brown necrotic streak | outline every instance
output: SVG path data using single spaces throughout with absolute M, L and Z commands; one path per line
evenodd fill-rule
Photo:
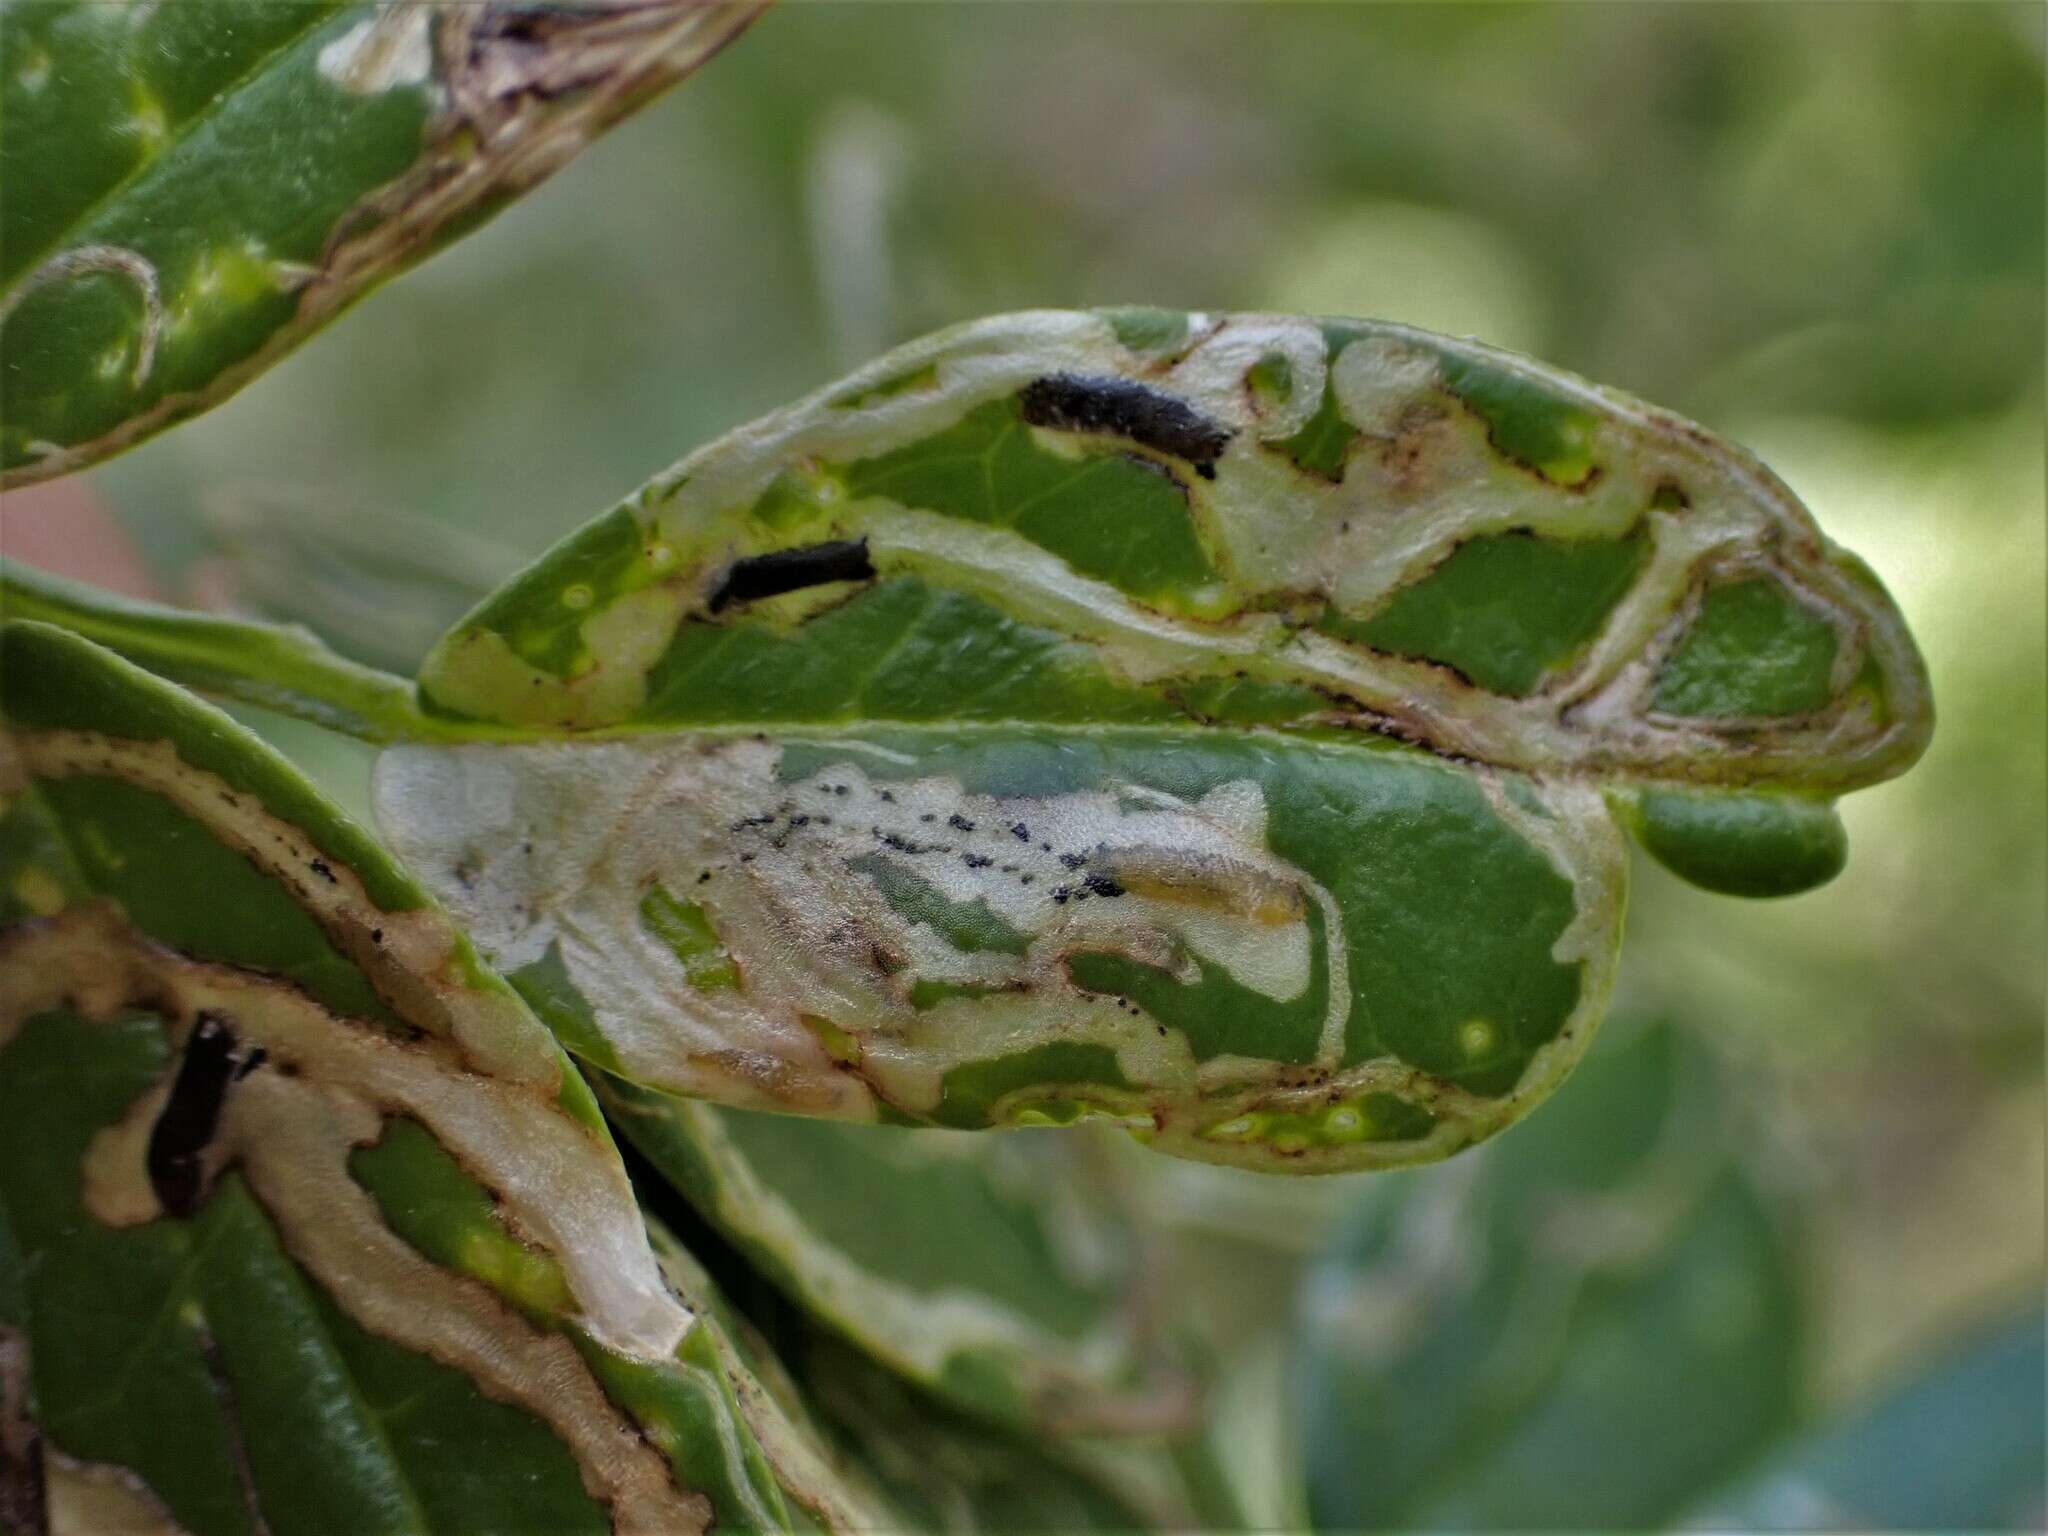
M 733 604 L 750 602 L 831 582 L 872 580 L 876 573 L 869 558 L 866 539 L 827 542 L 783 550 L 739 560 L 728 569 L 708 599 L 708 610 L 714 614 Z
M 1017 396 L 1022 419 L 1032 425 L 1064 430 L 1115 435 L 1190 463 L 1203 478 L 1214 478 L 1214 464 L 1232 434 L 1175 397 L 1130 380 L 1056 373 L 1033 381 Z
M 27 1536 L 47 1536 L 48 1522 L 44 1496 L 43 1442 L 37 1425 L 28 1415 L 29 1358 L 25 1334 L 0 1325 L 0 1530 L 23 1533 Z
M 146 1162 L 151 1187 L 165 1210 L 175 1217 L 188 1217 L 197 1207 L 203 1184 L 203 1155 L 216 1135 L 227 1090 L 232 1081 L 251 1070 L 261 1058 L 260 1050 L 244 1058 L 238 1053 L 235 1037 L 218 1014 L 202 1013 L 196 1022 L 166 1102 L 150 1134 Z

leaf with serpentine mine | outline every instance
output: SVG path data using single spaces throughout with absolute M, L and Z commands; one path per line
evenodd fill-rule
M 699 65 L 750 21 L 766 0 L 487 0 L 461 5 L 191 0 L 126 5 L 87 0 L 17 0 L 3 11 L 8 44 L 0 84 L 0 336 L 9 364 L 0 374 L 0 485 L 30 483 L 98 460 L 225 398 L 372 287 L 476 226 L 558 168 L 605 128 Z
M 1328 1171 L 1431 1160 L 1509 1125 L 1565 1077 L 1601 1018 L 1619 945 L 1628 835 L 1701 887 L 1751 896 L 1795 893 L 1832 877 L 1847 854 L 1833 798 L 1906 770 L 1932 730 L 1926 673 L 1902 618 L 1870 571 L 1826 540 L 1791 492 L 1751 457 L 1679 418 L 1483 345 L 1372 322 L 1117 311 L 999 316 L 925 338 L 687 458 L 513 578 L 435 646 L 414 689 L 326 663 L 302 639 L 249 640 L 289 654 L 289 678 L 175 614 L 116 613 L 16 578 L 15 597 L 175 675 L 398 741 L 378 764 L 375 810 L 391 843 L 576 1055 L 641 1087 L 743 1107 L 968 1129 L 1106 1117 L 1174 1154 L 1265 1169 Z
M 680 1297 L 662 1268 L 595 1100 L 554 1039 L 406 872 L 275 755 L 226 717 L 77 635 L 17 620 L 0 635 L 0 1276 L 0 1507 L 47 1511 L 54 1529 L 176 1529 L 204 1536 L 544 1529 L 562 1532 L 859 1529 L 889 1524 L 839 1486 L 816 1447 L 760 1412 L 761 1387 L 709 1301 Z
M 841 1314 L 805 1312 L 685 1206 L 677 1212 L 690 1229 L 690 1252 L 686 1255 L 651 1214 L 650 1231 L 677 1294 L 717 1326 L 716 1338 L 734 1375 L 758 1386 L 737 1405 L 790 1498 L 835 1532 L 848 1528 L 970 1536 L 974 1533 L 1226 1529 L 1241 1524 L 1233 1506 L 1193 1484 L 1182 1467 L 1187 1458 L 1156 1439 L 1106 1440 L 1006 1430 L 926 1392 L 840 1335 Z M 652 1211 L 676 1208 L 668 1190 L 641 1186 Z

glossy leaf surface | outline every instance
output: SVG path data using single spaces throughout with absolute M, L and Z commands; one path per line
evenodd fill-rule
M 764 0 L 589 0 L 438 5 L 189 0 L 153 5 L 27 0 L 6 7 L 7 63 L 0 82 L 0 346 L 0 484 L 27 483 L 95 461 L 225 397 L 378 282 L 476 225 L 557 168 L 606 126 L 699 64 L 749 22 Z
M 1624 824 L 1669 865 L 1708 888 L 1777 895 L 1829 878 L 1843 856 L 1831 796 L 1903 770 L 1928 738 L 1925 673 L 1899 616 L 1865 567 L 1827 543 L 1791 494 L 1748 456 L 1678 419 L 1503 353 L 1386 324 L 1125 311 L 1000 317 L 929 337 L 695 454 L 509 582 L 436 647 L 421 674 L 419 708 L 471 744 L 398 746 L 381 761 L 376 804 L 387 835 L 575 1051 L 641 1086 L 743 1106 L 971 1128 L 1109 1116 L 1173 1153 L 1264 1168 L 1335 1169 L 1429 1160 L 1509 1124 L 1564 1076 L 1599 1020 L 1620 936 Z
M 374 742 L 432 737 L 436 723 L 418 709 L 414 687 L 403 678 L 343 658 L 303 626 L 251 623 L 118 596 L 0 558 L 0 618 L 60 626 L 111 649 L 151 671 L 196 689 L 295 715 L 332 730 Z
M 403 870 L 257 740 L 220 714 L 77 636 L 22 621 L 0 630 L 0 763 L 7 773 L 0 850 L 0 1342 L 7 1449 L 30 1444 L 54 1522 L 100 1528 L 164 1516 L 193 1534 L 521 1529 L 657 1532 L 859 1527 L 832 1480 L 779 1440 L 772 1465 L 748 1410 L 760 1389 L 709 1302 L 685 1302 L 665 1277 L 594 1099 L 552 1038 Z
M 1140 1288 L 1128 1215 L 1106 1204 L 1090 1186 L 1101 1181 L 1074 1144 L 1054 1138 L 998 1138 L 848 1125 L 793 1116 L 745 1113 L 669 1098 L 608 1078 L 598 1088 L 612 1123 L 746 1259 L 790 1300 L 897 1373 L 973 1416 L 1037 1434 L 1161 1432 L 1185 1428 L 1195 1411 L 1192 1383 L 1158 1358 L 1153 1301 Z
M 1478 1157 L 1373 1190 L 1311 1273 L 1304 1289 L 1299 1374 L 1311 1514 L 1318 1529 L 1649 1529 L 1781 1435 L 1790 1422 L 1799 1336 L 1794 1277 L 1769 1210 L 1732 1158 L 1731 1100 L 1696 1050 L 1662 1027 L 1598 1049 L 1551 1106 Z

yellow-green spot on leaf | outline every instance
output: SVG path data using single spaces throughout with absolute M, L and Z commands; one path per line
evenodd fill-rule
M 22 51 L 14 76 L 16 83 L 24 92 L 33 93 L 39 92 L 47 83 L 51 72 L 51 58 L 47 52 L 39 48 L 25 47 Z
M 863 1051 L 859 1038 L 821 1015 L 806 1013 L 800 1015 L 801 1022 L 819 1041 L 829 1058 L 842 1064 L 855 1065 L 862 1059 Z
M 1866 654 L 1861 667 L 1847 691 L 1848 699 L 1861 704 L 1869 709 L 1873 721 L 1880 727 L 1891 725 L 1894 716 L 1883 670 L 1874 654 Z
M 154 153 L 169 135 L 169 120 L 161 101 L 139 83 L 132 83 L 130 90 L 130 111 L 125 125 L 126 131 L 142 142 L 147 153 Z
M 1012 1093 L 1042 1091 L 1050 1085 L 1086 1085 L 1091 1089 L 1128 1090 L 1131 1086 L 1120 1068 L 1114 1051 L 1105 1045 L 1056 1040 L 1028 1050 L 964 1064 L 945 1073 L 940 1102 L 929 1114 L 932 1122 L 967 1130 L 1006 1122 L 997 1107 Z M 1094 1092 L 1085 1095 L 1097 1102 L 1113 1102 L 1114 1094 Z
M 578 611 L 589 608 L 594 598 L 593 589 L 587 583 L 575 583 L 564 589 L 561 601 L 566 608 Z
M 496 634 L 519 660 L 556 678 L 574 677 L 588 654 L 583 629 L 587 613 L 606 610 L 622 596 L 651 584 L 673 561 L 658 559 L 645 541 L 642 528 L 630 511 L 619 507 L 563 540 L 539 562 L 513 578 L 441 645 L 448 649 L 466 633 L 484 631 Z M 565 594 L 579 586 L 591 594 L 589 604 L 565 602 Z M 425 674 L 432 678 L 436 666 L 431 657 Z
M 1064 1127 L 1088 1121 L 1105 1122 L 1124 1129 L 1152 1131 L 1154 1123 L 1150 1115 L 1125 1106 L 1077 1096 L 1061 1096 L 1031 1101 L 1016 1108 L 1007 1116 L 1009 1124 L 1019 1127 Z
M 1497 1039 L 1497 1030 L 1488 1020 L 1474 1019 L 1461 1026 L 1458 1035 L 1459 1046 L 1466 1056 L 1476 1059 L 1485 1055 L 1494 1047 Z
M 651 887 L 639 905 L 641 925 L 675 955 L 693 988 L 705 992 L 736 989 L 740 983 L 739 971 L 701 905 L 678 900 L 658 883 Z
M 199 254 L 169 305 L 169 326 L 174 333 L 214 319 L 218 314 L 274 298 L 280 290 L 278 267 L 257 249 L 217 247 Z
M 1693 717 L 1787 716 L 1818 710 L 1829 704 L 1839 638 L 1833 624 L 1793 596 L 1783 584 L 1768 577 L 1755 577 L 1710 588 L 1682 639 L 1658 674 L 1653 704 L 1663 714 Z
M 1354 1100 L 1341 1100 L 1298 1110 L 1255 1110 L 1234 1115 L 1202 1130 L 1199 1134 L 1206 1140 L 1244 1144 L 1263 1144 L 1282 1154 L 1296 1154 L 1313 1148 L 1373 1141 L 1406 1141 L 1424 1138 L 1437 1123 L 1434 1115 L 1392 1094 L 1374 1091 Z
M 69 829 L 78 852 L 88 867 L 106 875 L 116 874 L 126 866 L 127 859 L 115 842 L 105 834 L 99 822 L 92 820 L 78 820 Z
M 29 866 L 16 872 L 11 885 L 12 893 L 19 906 L 30 915 L 41 917 L 51 916 L 62 910 L 67 903 L 63 884 L 43 868 Z
M 574 1304 L 559 1266 L 550 1258 L 524 1246 L 503 1231 L 474 1230 L 464 1235 L 456 1248 L 454 1267 L 492 1287 L 530 1315 L 548 1318 L 565 1314 Z
M 844 499 L 844 486 L 831 474 L 803 467 L 792 467 L 778 474 L 747 512 L 749 520 L 787 542 L 801 542 L 804 530 L 828 518 L 827 506 Z

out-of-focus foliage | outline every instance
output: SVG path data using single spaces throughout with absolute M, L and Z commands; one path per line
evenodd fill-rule
M 1310 1512 L 1318 1529 L 1646 1528 L 1663 1520 L 1782 1433 L 1793 1413 L 1800 1339 L 1793 1266 L 1772 1211 L 1736 1157 L 1740 1124 L 1729 1087 L 1681 1032 L 1622 1018 L 1549 1107 L 1475 1156 L 1364 1194 L 1306 1280 L 1299 1364 Z
M 1685 1524 L 1711 1530 L 1812 1530 L 2040 1529 L 2048 1512 L 2048 1410 L 2043 1407 L 2048 1358 L 2039 1314 L 2029 1309 L 1952 1347 L 1874 1403 L 1776 1454 L 1737 1487 L 1704 1502 Z

